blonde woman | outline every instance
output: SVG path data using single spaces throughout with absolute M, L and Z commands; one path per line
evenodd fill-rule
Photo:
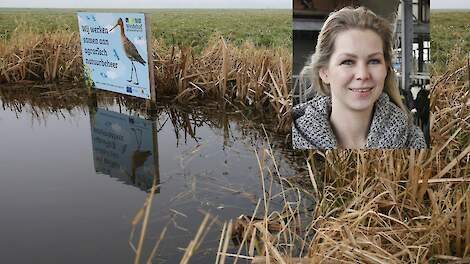
M 413 125 L 407 109 L 402 102 L 391 65 L 392 55 L 392 27 L 387 21 L 364 7 L 354 8 L 347 7 L 333 13 L 327 18 L 319 35 L 315 51 L 311 59 L 311 63 L 303 69 L 301 75 L 310 79 L 317 94 L 312 100 L 294 107 L 293 116 L 293 147 L 299 149 L 325 149 L 342 148 L 351 149 L 374 148 L 425 148 L 426 144 L 422 133 L 419 128 Z

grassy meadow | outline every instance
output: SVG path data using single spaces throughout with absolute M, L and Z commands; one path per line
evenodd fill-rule
M 463 58 L 467 56 L 470 49 L 470 9 L 466 12 L 449 12 L 447 11 L 431 12 L 431 21 L 430 25 L 431 29 L 431 58 L 433 65 L 433 69 L 436 74 L 443 72 L 447 67 L 452 55 L 460 56 Z M 456 51 L 453 53 L 450 51 Z
M 199 51 L 206 46 L 211 36 L 218 34 L 224 36 L 226 40 L 236 45 L 240 45 L 247 41 L 253 42 L 254 46 L 291 48 L 292 44 L 291 24 L 292 18 L 290 10 L 168 10 L 136 10 L 140 12 L 145 12 L 151 15 L 152 34 L 154 39 L 163 39 L 167 45 L 177 44 L 194 46 Z M 10 39 L 16 32 L 33 32 L 39 34 L 61 31 L 78 32 L 78 22 L 75 12 L 80 10 L 32 10 L 0 9 L 0 39 Z M 126 12 L 129 10 L 112 10 L 116 12 Z M 95 10 L 100 13 L 106 10 Z

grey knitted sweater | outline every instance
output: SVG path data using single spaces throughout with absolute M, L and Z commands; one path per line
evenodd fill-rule
M 409 148 L 418 149 L 427 148 L 422 131 L 417 127 L 409 122 L 407 116 L 400 108 L 390 101 L 387 93 L 382 93 L 375 105 L 372 122 L 368 133 L 366 147 L 368 149 L 386 149 Z M 337 142 L 329 121 L 331 110 L 331 97 L 327 96 L 318 95 L 309 101 L 295 106 L 293 110 L 293 120 L 292 133 L 293 147 L 296 149 L 333 149 L 338 147 Z

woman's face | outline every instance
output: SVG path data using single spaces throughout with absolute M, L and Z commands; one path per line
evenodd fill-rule
M 322 80 L 330 85 L 333 109 L 357 111 L 371 111 L 374 104 L 382 93 L 387 72 L 387 68 L 384 58 L 382 41 L 379 35 L 370 30 L 350 29 L 339 34 L 335 40 L 334 46 L 334 50 L 327 67 L 320 70 L 320 76 Z

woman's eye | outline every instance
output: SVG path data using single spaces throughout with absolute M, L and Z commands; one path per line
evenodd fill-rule
M 353 61 L 351 60 L 345 60 L 341 62 L 340 65 L 352 65 L 353 63 Z
M 369 62 L 369 63 L 374 64 L 379 64 L 382 62 L 378 59 L 371 59 Z

